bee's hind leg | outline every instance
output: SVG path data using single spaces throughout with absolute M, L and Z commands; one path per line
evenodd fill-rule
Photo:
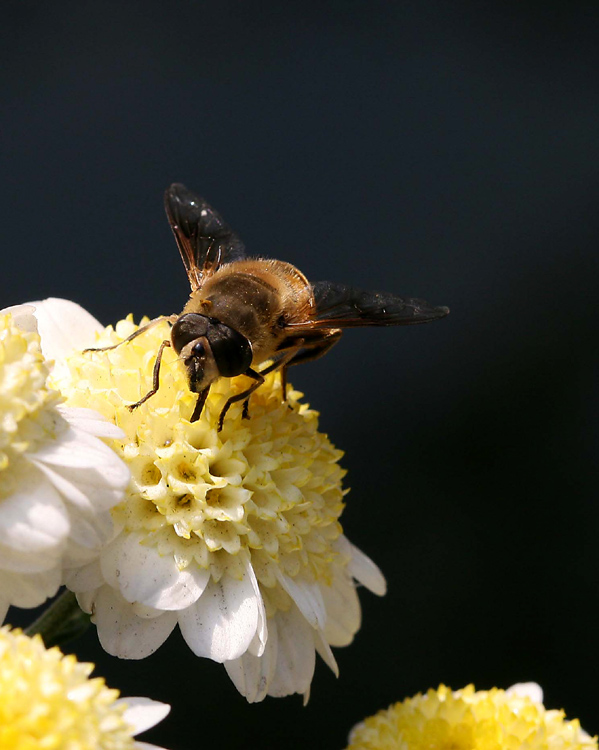
M 294 346 L 287 351 L 281 356 L 264 369 L 260 371 L 260 375 L 264 376 L 277 369 L 280 368 L 281 372 L 280 375 L 281 381 L 282 399 L 283 403 L 287 401 L 287 368 L 301 350 L 301 348 L 304 344 L 304 339 L 299 339 L 294 342 Z
M 291 366 L 315 360 L 321 357 L 337 343 L 343 332 L 339 329 L 334 329 L 314 339 L 305 338 L 287 339 L 285 343 L 289 348 L 285 353 L 261 372 L 263 376 L 278 368 L 281 370 L 281 385 L 283 402 L 287 402 L 287 369 Z
M 287 367 L 316 360 L 328 352 L 340 339 L 342 332 L 340 329 L 334 329 L 315 341 L 308 341 L 302 342 L 291 358 L 285 363 Z

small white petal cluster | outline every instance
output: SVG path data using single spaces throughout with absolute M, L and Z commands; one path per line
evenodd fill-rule
M 65 407 L 59 393 L 48 386 L 49 366 L 41 352 L 36 320 L 31 306 L 18 306 L 0 311 L 0 623 L 10 605 L 26 608 L 37 606 L 56 593 L 63 581 L 65 569 L 82 565 L 95 558 L 114 532 L 109 510 L 121 500 L 130 476 L 127 466 L 102 439 L 117 439 L 123 432 L 91 409 Z
M 90 406 L 121 427 L 125 435 L 112 444 L 131 469 L 132 478 L 125 501 L 111 512 L 118 531 L 96 560 L 71 571 L 65 580 L 84 610 L 91 613 L 103 647 L 114 656 L 141 659 L 158 649 L 177 625 L 193 653 L 224 664 L 237 689 L 251 702 L 300 692 L 307 699 L 318 653 L 336 674 L 338 669 L 330 646 L 348 646 L 360 626 L 361 614 L 356 581 L 382 596 L 386 582 L 375 564 L 344 537 L 339 519 L 344 506 L 343 470 L 338 463 L 341 454 L 318 429 L 318 416 L 292 390 L 283 404 L 276 372 L 252 396 L 249 419 L 242 419 L 241 404 L 230 409 L 221 432 L 216 425 L 225 399 L 244 386 L 242 380 L 221 378 L 212 387 L 200 421 L 189 423 L 196 396 L 190 392 L 183 367 L 171 349 L 164 350 L 158 393 L 133 413 L 125 407 L 150 389 L 157 348 L 169 334 L 169 326 L 155 326 L 130 342 L 104 353 L 82 354 L 82 348 L 115 345 L 137 329 L 130 319 L 100 334 L 54 346 L 56 322 L 66 316 L 74 322 L 79 314 L 74 303 L 49 299 L 38 305 L 37 314 L 47 355 L 57 359 L 63 369 L 56 379 L 69 404 Z
M 132 735 L 135 736 L 144 732 L 150 729 L 163 720 L 170 713 L 170 705 L 144 697 L 127 697 L 116 700 L 115 705 L 125 704 L 125 708 L 123 714 L 123 719 L 132 729 Z M 164 750 L 164 748 L 145 742 L 136 741 L 133 746 L 138 750 Z

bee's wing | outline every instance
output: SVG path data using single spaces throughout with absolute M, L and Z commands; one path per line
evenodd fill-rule
M 245 248 L 238 236 L 227 226 L 220 216 L 204 199 L 190 191 L 182 184 L 174 183 L 165 191 L 165 209 L 185 266 L 192 290 L 200 288 L 207 277 L 214 273 L 223 263 L 245 258 Z
M 421 299 L 400 297 L 389 293 L 366 291 L 339 283 L 321 281 L 312 285 L 316 309 L 307 323 L 293 324 L 289 327 L 296 329 L 302 326 L 309 329 L 340 328 L 350 327 L 407 325 L 425 323 L 439 319 L 449 314 L 449 308 L 433 306 Z

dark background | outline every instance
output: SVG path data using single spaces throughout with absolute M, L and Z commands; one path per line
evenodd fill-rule
M 176 634 L 151 659 L 120 663 L 101 652 L 93 629 L 72 648 L 126 695 L 148 695 L 174 704 L 171 716 L 146 738 L 173 750 L 198 747 L 341 748 L 352 724 L 391 702 L 444 682 L 457 689 L 472 681 L 481 689 L 536 679 L 544 688 L 548 708 L 563 707 L 591 733 L 598 732 L 597 691 L 599 565 L 597 561 L 597 310 L 599 223 L 599 8 L 595 2 L 560 2 L 293 2 L 22 2 L 3 5 L 0 211 L 3 234 L 1 306 L 52 295 L 76 299 L 106 324 L 133 312 L 137 317 L 179 311 L 187 298 L 188 284 L 162 209 L 162 190 L 179 180 L 206 196 L 242 236 L 250 252 L 291 261 L 314 280 L 326 278 L 425 298 L 452 307 L 450 318 L 426 327 L 350 332 L 325 359 L 292 372 L 293 382 L 322 414 L 321 426 L 345 453 L 350 493 L 343 521 L 348 537 L 377 561 L 388 578 L 389 592 L 383 600 L 363 592 L 364 622 L 353 646 L 335 651 L 342 672 L 337 682 L 319 662 L 308 707 L 297 697 L 250 706 L 238 695 L 221 666 L 193 657 Z

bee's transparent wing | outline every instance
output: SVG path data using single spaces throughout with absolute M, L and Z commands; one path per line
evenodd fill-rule
M 245 258 L 245 248 L 238 236 L 228 226 L 217 212 L 202 198 L 179 183 L 174 183 L 165 191 L 165 209 L 193 290 L 200 288 L 208 276 L 212 274 L 224 263 Z

